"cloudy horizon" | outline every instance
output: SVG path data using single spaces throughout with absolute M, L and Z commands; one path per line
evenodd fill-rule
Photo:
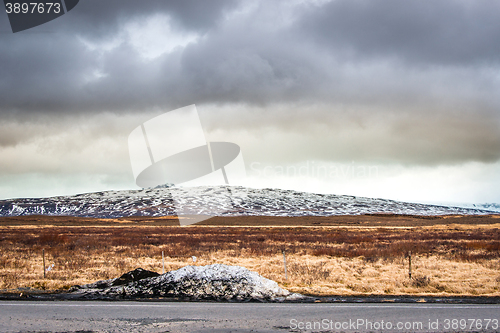
M 248 175 L 245 185 L 253 187 L 278 187 L 322 193 L 346 194 L 420 202 L 500 202 L 500 46 L 494 42 L 500 38 L 499 2 L 433 1 L 304 0 L 300 1 L 168 1 L 82 0 L 71 12 L 39 27 L 13 34 L 6 15 L 0 15 L 0 199 L 62 195 L 116 189 L 136 189 L 128 156 L 127 136 L 137 125 L 162 113 L 196 103 L 208 140 L 235 142 L 241 147 Z

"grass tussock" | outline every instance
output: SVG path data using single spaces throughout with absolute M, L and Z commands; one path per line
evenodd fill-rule
M 337 294 L 353 295 L 362 294 L 428 294 L 451 295 L 500 295 L 500 229 L 475 226 L 455 228 L 414 228 L 392 229 L 388 228 L 278 227 L 127 227 L 69 227 L 57 226 L 31 227 L 0 227 L 0 289 L 9 290 L 21 287 L 30 287 L 43 290 L 64 289 L 75 284 L 81 284 L 116 277 L 137 267 L 162 272 L 161 252 L 165 254 L 165 271 L 174 270 L 189 264 L 203 265 L 217 263 L 243 266 L 255 271 L 289 289 L 297 292 L 320 295 Z M 42 249 L 45 250 L 46 266 L 55 265 L 43 279 Z M 408 261 L 407 254 L 412 251 L 412 280 L 408 276 Z M 282 250 L 287 254 L 287 279 L 285 279 Z M 197 256 L 197 262 L 193 263 L 192 256 Z

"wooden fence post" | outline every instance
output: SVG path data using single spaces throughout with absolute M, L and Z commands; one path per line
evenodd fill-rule
M 411 260 L 411 251 L 409 251 L 409 279 L 413 278 L 412 277 L 412 273 Z
M 164 256 L 164 251 L 162 251 L 162 274 L 166 273 L 165 272 Z
M 46 273 L 45 264 L 45 260 L 44 249 L 42 249 L 43 265 L 43 276 L 45 280 L 46 277 Z
M 284 264 L 285 280 L 287 280 L 287 268 L 286 259 L 285 252 L 283 249 L 282 253 L 283 253 Z

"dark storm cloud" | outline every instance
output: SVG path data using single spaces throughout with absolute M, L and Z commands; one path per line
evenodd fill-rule
M 381 1 L 359 0 L 335 0 L 321 7 L 311 7 L 308 14 L 304 15 L 300 20 L 298 32 L 306 32 L 309 36 L 325 46 L 340 52 L 345 51 L 346 55 L 364 58 L 383 57 L 392 57 L 409 63 L 451 65 L 472 65 L 478 63 L 500 63 L 500 57 L 500 34 L 500 21 L 497 17 L 500 13 L 500 1 L 461 1 L 449 0 L 427 1 L 409 1 L 389 0 Z
M 193 0 L 174 1 L 170 0 L 148 0 L 144 1 L 128 0 L 82 0 L 71 14 L 64 23 L 67 28 L 77 33 L 91 36 L 95 38 L 102 38 L 117 33 L 122 23 L 135 18 L 145 18 L 152 14 L 165 13 L 170 14 L 175 23 L 187 30 L 199 30 L 204 31 L 216 25 L 223 17 L 225 12 L 238 5 L 238 1 L 222 0 L 201 1 Z
M 0 104 L 1 112 L 72 111 L 130 110 L 140 108 L 181 106 L 187 103 L 217 103 L 236 102 L 263 105 L 267 103 L 320 100 L 341 103 L 400 105 L 436 98 L 436 91 L 429 88 L 437 82 L 454 85 L 461 77 L 472 81 L 438 96 L 440 100 L 460 93 L 467 84 L 474 86 L 469 95 L 479 94 L 493 96 L 499 83 L 480 73 L 464 76 L 462 72 L 486 63 L 496 67 L 500 56 L 500 22 L 496 19 L 500 6 L 496 2 L 414 1 L 354 1 L 336 0 L 321 6 L 302 4 L 290 9 L 286 2 L 274 3 L 263 2 L 250 9 L 248 14 L 226 19 L 234 11 L 253 3 L 222 1 L 83 1 L 68 14 L 38 29 L 56 32 L 44 34 L 21 33 L 13 35 L 3 34 L 0 46 Z M 150 16 L 162 13 L 171 16 L 175 30 L 197 32 L 199 36 L 198 42 L 146 62 L 128 40 L 121 40 L 116 47 L 104 51 L 102 45 L 119 39 L 127 22 L 145 23 Z M 443 74 L 432 69 L 416 78 L 412 72 L 412 65 L 438 64 L 450 72 Z M 290 22 L 280 22 L 280 14 L 290 11 Z M 491 97 L 492 108 L 499 106 L 496 97 Z M 479 93 L 477 82 L 488 88 Z M 85 43 L 98 45 L 91 49 Z
M 311 144 L 302 147 L 290 143 L 292 151 L 287 160 L 298 160 L 315 152 L 314 158 L 347 159 L 376 156 L 393 161 L 403 160 L 412 163 L 434 163 L 478 160 L 491 162 L 500 158 L 499 118 L 500 58 L 500 25 L 497 19 L 500 7 L 497 2 L 421 1 L 358 1 L 336 0 L 320 5 L 283 2 L 187 1 L 83 1 L 69 13 L 43 26 L 13 35 L 4 33 L 0 37 L 0 117 L 23 119 L 42 112 L 55 118 L 61 114 L 82 114 L 109 111 L 122 114 L 149 112 L 153 109 L 167 110 L 190 104 L 235 104 L 257 107 L 275 115 L 266 118 L 257 113 L 244 117 L 245 123 L 238 125 L 238 115 L 228 115 L 227 126 L 242 126 L 247 129 L 264 126 L 285 136 L 291 131 L 299 132 Z M 143 26 L 151 17 L 160 14 L 169 15 L 174 33 L 194 33 L 198 38 L 190 44 L 171 50 L 151 59 L 145 58 L 127 35 L 127 25 L 133 22 Z M 315 115 L 296 105 L 325 105 Z M 0 143 L 9 146 L 17 144 L 12 136 L 4 134 Z M 313 124 L 328 124 L 329 129 L 318 135 Z M 387 124 L 373 126 L 370 121 L 382 118 Z M 355 118 L 363 118 L 365 123 L 360 130 Z M 294 112 L 287 109 L 286 105 L 294 105 Z M 316 143 L 320 150 L 310 149 Z
M 56 34 L 49 34 L 49 38 L 42 34 L 26 34 L 17 39 L 17 36 L 2 36 L 2 42 L 0 46 L 0 91 L 1 100 L 0 105 L 2 112 L 14 111 L 21 114 L 26 112 L 55 110 L 60 111 L 61 107 L 67 107 L 70 101 L 78 103 L 79 100 L 84 99 L 79 82 L 83 75 L 92 71 L 97 64 L 94 56 L 74 39 L 63 38 Z
M 0 113 L 21 114 L 33 112 L 56 112 L 118 110 L 131 107 L 150 107 L 162 102 L 168 84 L 162 88 L 157 86 L 165 83 L 161 77 L 170 73 L 158 73 L 158 63 L 145 63 L 138 53 L 125 42 L 116 49 L 104 56 L 99 50 L 90 50 L 82 41 L 92 43 L 103 43 L 110 42 L 117 37 L 127 22 L 136 21 L 145 21 L 151 15 L 164 14 L 170 17 L 175 28 L 181 31 L 193 31 L 203 33 L 215 26 L 224 16 L 227 10 L 236 6 L 239 2 L 222 0 L 210 1 L 127 1 L 119 0 L 94 1 L 83 1 L 72 11 L 66 15 L 45 25 L 13 35 L 4 31 L 0 36 Z M 109 79 L 100 81 L 91 79 L 94 74 L 102 70 Z M 1 26 L 6 27 L 7 16 L 1 16 Z M 167 63 L 164 67 L 172 67 Z

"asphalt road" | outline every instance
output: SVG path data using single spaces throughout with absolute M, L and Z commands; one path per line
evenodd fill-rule
M 500 332 L 500 305 L 468 305 L 446 304 L 301 304 L 246 303 L 122 302 L 82 301 L 0 301 L 0 332 L 7 332 Z

